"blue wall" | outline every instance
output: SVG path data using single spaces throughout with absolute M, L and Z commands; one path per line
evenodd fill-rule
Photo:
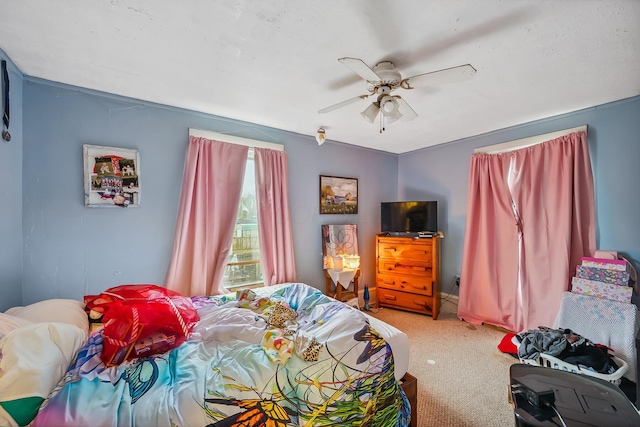
M 439 200 L 439 225 L 443 232 L 443 291 L 458 294 L 452 279 L 460 270 L 464 236 L 469 160 L 475 148 L 587 124 L 596 188 L 597 239 L 599 248 L 619 250 L 637 262 L 640 258 L 640 230 L 637 219 L 640 199 L 636 186 L 640 179 L 640 97 L 534 122 L 397 156 L 329 141 L 319 148 L 313 138 L 257 125 L 25 77 L 9 59 L 11 86 L 11 143 L 0 142 L 0 175 L 3 201 L 0 205 L 0 310 L 49 298 L 80 298 L 123 283 L 163 283 L 172 246 L 189 127 L 204 129 L 283 144 L 289 156 L 290 198 L 298 279 L 323 290 L 324 276 L 321 267 L 320 225 L 332 223 L 358 223 L 364 282 L 375 283 L 375 235 L 379 230 L 380 201 L 428 199 Z M 135 148 L 141 150 L 141 208 L 96 209 L 83 206 L 82 144 Z M 318 190 L 320 174 L 359 178 L 359 215 L 319 215 Z
M 637 269 L 640 258 L 640 222 L 638 218 L 640 210 L 640 96 L 621 101 L 579 111 L 417 151 L 399 156 L 399 200 L 432 199 L 439 201 L 439 228 L 446 234 L 442 244 L 442 287 L 445 292 L 457 294 L 458 290 L 454 284 L 454 277 L 461 269 L 465 227 L 468 179 L 470 158 L 476 148 L 580 126 L 588 124 L 588 138 L 595 185 L 597 236 L 598 248 L 618 251 L 633 259 Z
M 0 141 L 0 288 L 0 311 L 12 306 L 21 304 L 22 299 L 21 287 L 22 279 L 22 160 L 23 156 L 22 149 L 23 145 L 22 126 L 22 89 L 23 75 L 1 49 L 0 58 L 6 60 L 9 78 L 10 100 L 10 126 L 11 142 Z M 2 99 L 0 95 L 0 117 L 2 116 Z M 0 78 L 0 94 L 4 89 Z
M 375 257 L 374 237 L 379 230 L 380 201 L 395 198 L 397 190 L 397 155 L 328 142 L 319 147 L 314 138 L 208 115 L 96 92 L 26 77 L 24 84 L 24 134 L 23 203 L 24 265 L 22 281 L 23 300 L 25 304 L 48 298 L 80 298 L 84 295 L 98 293 L 109 287 L 127 283 L 163 283 L 172 247 L 188 138 L 188 128 L 204 129 L 283 144 L 288 155 L 290 198 L 298 280 L 324 290 L 325 282 L 321 259 L 321 223 L 358 223 L 364 280 L 374 283 Z M 88 208 L 84 206 L 82 158 L 83 144 L 140 149 L 141 206 L 137 208 Z M 320 174 L 359 178 L 359 213 L 355 215 L 319 215 L 319 178 Z

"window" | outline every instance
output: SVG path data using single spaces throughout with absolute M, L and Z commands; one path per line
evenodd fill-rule
M 261 285 L 263 281 L 260 259 L 255 180 L 255 168 L 252 148 L 250 148 L 245 173 L 242 194 L 240 200 L 230 255 L 223 279 L 223 286 L 229 290 L 240 286 L 245 287 L 255 285 Z
M 200 137 L 223 142 L 248 146 L 249 149 L 242 190 L 230 253 L 227 266 L 223 275 L 222 286 L 227 289 L 263 286 L 263 281 L 259 245 L 255 175 L 255 165 L 253 148 L 257 147 L 280 151 L 284 151 L 284 146 L 280 144 L 251 139 L 211 131 L 189 128 L 189 136 Z

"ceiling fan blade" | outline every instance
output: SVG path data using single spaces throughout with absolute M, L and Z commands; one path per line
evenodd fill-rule
M 401 120 L 405 121 L 409 121 L 414 119 L 418 116 L 416 112 L 411 108 L 405 100 L 398 96 L 394 97 L 397 101 L 399 105 L 398 106 L 399 112 L 403 115 Z
M 329 112 L 343 107 L 367 98 L 371 95 L 369 94 L 365 95 L 361 95 L 341 102 L 322 109 L 317 112 L 321 114 Z
M 463 81 L 472 79 L 477 71 L 469 64 L 454 67 L 433 72 L 416 75 L 405 79 L 401 82 L 401 87 L 407 89 L 411 89 L 418 86 L 422 87 L 427 86 L 432 86 Z
M 349 68 L 364 79 L 368 81 L 374 82 L 381 81 L 381 78 L 368 66 L 360 59 L 356 58 L 343 57 L 345 58 L 339 58 L 338 60 Z

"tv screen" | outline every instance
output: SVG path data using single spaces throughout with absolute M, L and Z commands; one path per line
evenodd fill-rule
M 422 232 L 435 233 L 438 231 L 437 217 L 437 201 L 407 201 L 403 202 L 381 202 L 381 231 L 392 233 L 418 233 Z

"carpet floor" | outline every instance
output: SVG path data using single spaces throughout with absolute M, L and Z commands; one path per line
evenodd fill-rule
M 409 372 L 418 379 L 418 426 L 493 427 L 514 426 L 513 408 L 508 400 L 509 367 L 518 360 L 499 351 L 497 346 L 506 333 L 490 326 L 476 326 L 459 320 L 454 313 L 441 312 L 435 321 L 429 316 L 387 308 L 383 308 L 371 314 L 408 334 L 410 345 Z

